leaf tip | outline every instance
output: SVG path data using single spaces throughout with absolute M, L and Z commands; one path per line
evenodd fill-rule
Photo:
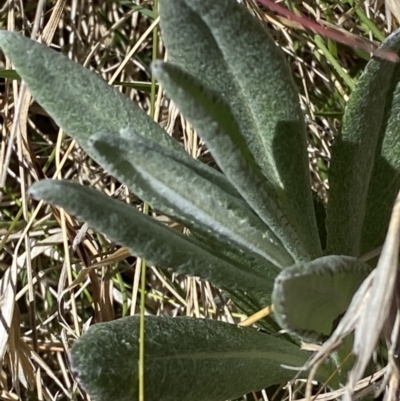
M 6 30 L 0 30 L 0 48 L 5 52 L 4 46 L 5 48 L 5 46 L 10 40 L 13 36 L 20 35 L 15 32 L 10 31 Z
M 34 183 L 28 190 L 28 194 L 33 198 L 37 200 L 42 200 L 46 199 L 49 192 L 51 189 L 52 191 L 57 190 L 57 189 L 59 182 L 58 180 L 45 179 Z M 61 188 L 58 189 L 61 190 Z
M 151 64 L 151 70 L 153 75 L 157 77 L 157 74 L 161 72 L 162 71 L 164 66 L 166 63 L 162 60 L 154 60 Z
M 40 186 L 40 182 L 35 182 L 28 190 L 28 194 L 33 198 L 37 200 L 40 200 L 41 198 L 40 193 L 41 195 Z M 0 39 L 1 41 L 1 37 L 0 35 Z

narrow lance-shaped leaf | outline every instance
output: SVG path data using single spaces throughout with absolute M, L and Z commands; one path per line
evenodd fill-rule
M 120 129 L 131 128 L 145 137 L 154 139 L 176 158 L 190 164 L 203 176 L 230 193 L 238 195 L 223 175 L 208 166 L 193 159 L 176 140 L 171 137 L 136 104 L 114 87 L 110 86 L 102 79 L 94 73 L 69 59 L 60 53 L 50 49 L 46 46 L 14 32 L 0 31 L 0 47 L 13 63 L 17 72 L 26 84 L 35 99 L 67 134 L 73 137 L 92 158 L 88 144 L 89 137 L 101 129 L 105 132 L 118 133 Z
M 165 0 L 160 3 L 161 28 L 168 53 L 169 60 L 194 76 L 206 86 L 218 92 L 229 105 L 244 137 L 257 163 L 261 168 L 262 172 L 276 189 L 279 197 L 288 211 L 291 223 L 295 225 L 301 236 L 312 259 L 322 255 L 317 233 L 311 194 L 304 119 L 299 105 L 298 94 L 282 52 L 264 27 L 241 5 L 234 0 Z M 194 47 L 192 37 L 197 39 Z
M 293 260 L 273 233 L 241 200 L 225 192 L 211 182 L 198 175 L 194 170 L 165 154 L 162 147 L 138 136 L 133 142 L 134 133 L 129 133 L 130 141 L 124 139 L 126 132 L 122 132 L 120 136 L 104 134 L 95 135 L 91 140 L 93 148 L 92 152 L 97 152 L 96 157 L 108 171 L 125 184 L 136 189 L 136 195 L 164 213 L 176 218 L 183 224 L 190 228 L 194 228 L 201 231 L 204 235 L 218 237 L 247 251 L 254 252 L 268 260 L 276 266 L 283 267 L 293 264 Z
M 243 138 L 228 105 L 214 92 L 209 90 L 193 77 L 174 65 L 155 61 L 152 66 L 153 73 L 184 114 L 191 122 L 206 143 L 219 166 L 242 196 L 264 222 L 277 236 L 294 260 L 307 260 L 309 256 L 300 236 L 291 223 L 273 187 L 262 174 Z
M 375 157 L 375 161 L 370 182 L 366 206 L 367 211 L 364 222 L 360 247 L 361 255 L 383 244 L 390 218 L 393 204 L 400 188 L 400 122 L 399 118 L 400 112 L 400 69 L 397 62 L 391 83 L 392 87 L 392 93 L 390 99 L 387 103 L 386 112 L 386 118 L 384 124 L 385 130 L 385 134 L 380 137 Z M 390 39 L 395 43 L 396 51 L 400 51 L 400 31 Z
M 244 268 L 233 261 L 225 259 L 213 249 L 158 222 L 127 204 L 111 198 L 94 189 L 67 181 L 46 180 L 35 183 L 30 189 L 30 193 L 35 197 L 58 205 L 88 222 L 91 227 L 103 232 L 116 242 L 129 248 L 133 254 L 146 259 L 151 264 L 159 265 L 172 268 L 176 272 L 189 275 L 196 275 L 208 280 L 221 287 L 239 288 L 245 290 L 270 291 L 277 272 L 270 269 L 249 270 L 248 265 Z
M 144 374 L 145 396 L 147 401 L 217 401 L 236 398 L 246 393 L 291 380 L 296 372 L 283 369 L 280 365 L 303 366 L 309 355 L 291 343 L 269 335 L 260 333 L 252 329 L 241 329 L 231 324 L 210 320 L 203 320 L 191 318 L 160 318 L 147 316 L 144 323 L 145 337 L 145 370 Z M 81 384 L 96 401 L 130 401 L 138 399 L 138 343 L 140 321 L 138 317 L 127 317 L 116 321 L 94 325 L 90 330 L 73 345 L 71 356 L 72 369 Z
M 338 253 L 358 256 L 373 249 L 383 243 L 393 203 L 400 185 L 400 123 L 398 117 L 400 110 L 400 65 L 384 59 L 372 58 L 359 80 L 346 108 L 341 131 L 333 147 L 331 165 L 329 172 L 330 189 L 327 210 L 327 229 L 328 235 L 327 252 Z M 400 52 L 400 33 L 396 32 L 385 41 L 383 48 Z
M 371 271 L 373 269 L 366 263 L 353 257 L 330 255 L 305 263 L 299 263 L 282 271 L 276 279 L 272 297 L 274 308 L 274 314 L 280 326 L 308 341 L 319 341 L 327 339 L 333 332 L 339 320 L 345 312 L 358 288 Z

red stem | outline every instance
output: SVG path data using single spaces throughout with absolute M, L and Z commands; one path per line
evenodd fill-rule
M 393 62 L 398 62 L 400 58 L 397 53 L 391 50 L 378 48 L 371 42 L 360 38 L 350 37 L 341 32 L 324 26 L 315 21 L 303 16 L 299 16 L 290 10 L 278 4 L 271 0 L 255 0 L 274 12 L 300 24 L 305 28 L 314 32 L 315 33 L 351 47 L 359 49 L 367 52 L 371 52 L 375 56 L 383 58 Z

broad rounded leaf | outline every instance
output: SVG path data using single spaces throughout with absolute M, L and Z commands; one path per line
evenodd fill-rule
M 188 318 L 163 318 L 147 316 L 144 323 L 145 337 L 145 368 L 144 377 L 146 401 L 218 401 L 235 398 L 251 391 L 255 391 L 271 385 L 289 381 L 295 376 L 296 372 L 284 369 L 280 365 L 303 366 L 309 355 L 291 343 L 249 328 L 239 328 L 234 325 L 217 321 Z M 138 399 L 138 380 L 139 317 L 127 317 L 116 321 L 94 325 L 73 345 L 71 356 L 72 369 L 78 380 L 95 401 L 130 401 Z
M 299 263 L 282 271 L 276 278 L 272 297 L 274 308 L 274 314 L 279 324 L 290 332 L 298 335 L 306 341 L 321 341 L 327 339 L 332 333 L 340 319 L 347 309 L 355 293 L 372 268 L 364 262 L 352 257 L 331 255 L 320 258 L 308 263 Z

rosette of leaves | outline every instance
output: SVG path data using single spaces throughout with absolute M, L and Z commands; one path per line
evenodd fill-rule
M 316 213 L 311 190 L 305 126 L 296 88 L 283 55 L 264 26 L 234 0 L 160 0 L 161 27 L 170 62 L 153 62 L 152 72 L 207 145 L 219 167 L 218 171 L 190 157 L 177 142 L 130 100 L 93 73 L 43 45 L 11 32 L 0 31 L 0 45 L 35 98 L 63 130 L 75 139 L 92 158 L 151 206 L 190 229 L 191 235 L 186 236 L 139 212 L 135 208 L 75 182 L 46 180 L 35 183 L 29 191 L 33 196 L 64 208 L 151 264 L 205 279 L 229 293 L 238 306 L 251 313 L 273 302 L 275 319 L 263 319 L 264 332 L 215 321 L 186 318 L 146 317 L 145 322 L 145 392 L 147 400 L 166 400 L 219 401 L 290 380 L 295 374 L 281 365 L 302 366 L 310 356 L 298 347 L 299 340 L 320 341 L 328 337 L 371 267 L 359 257 L 383 243 L 393 203 L 400 186 L 399 95 L 399 65 L 377 57 L 370 61 L 347 105 L 340 135 L 334 147 L 329 175 L 329 200 L 324 213 Z M 73 345 L 71 359 L 72 369 L 82 386 L 97 401 L 138 399 L 138 317 L 129 317 L 94 326 Z M 398 53 L 400 35 L 395 33 L 382 46 Z M 319 369 L 319 378 L 325 379 L 332 373 L 328 364 Z M 277 327 L 276 322 L 292 336 L 270 335 Z M 341 380 L 330 383 L 336 387 Z

